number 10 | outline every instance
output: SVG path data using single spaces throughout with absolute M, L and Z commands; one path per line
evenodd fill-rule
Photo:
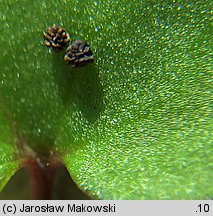
M 199 207 L 199 211 L 202 212 L 209 212 L 209 204 L 203 204 L 205 205 L 199 204 L 198 207 Z

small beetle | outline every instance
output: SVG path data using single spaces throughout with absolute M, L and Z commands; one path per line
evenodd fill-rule
M 72 65 L 72 67 L 81 67 L 87 64 L 87 63 L 94 62 L 95 58 L 94 60 L 93 54 L 88 43 L 85 41 L 81 40 L 77 40 L 67 48 L 67 54 L 64 56 L 64 60 L 68 62 L 68 63 Z
M 59 26 L 54 25 L 54 26 L 47 28 L 43 35 L 44 37 L 44 44 L 48 47 L 50 47 L 57 51 L 63 49 L 65 47 L 67 47 L 69 40 L 70 42 L 70 37 L 66 30 L 63 28 Z

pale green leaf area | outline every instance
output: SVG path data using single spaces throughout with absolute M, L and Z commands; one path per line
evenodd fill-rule
M 13 145 L 15 141 L 12 137 L 13 137 L 12 133 L 11 132 L 11 128 L 7 120 L 4 116 L 3 112 L 0 110 L 0 157 L 0 191 L 2 190 L 8 181 L 15 172 L 16 171 L 18 170 L 20 163 L 20 161 L 15 156 L 15 151 L 16 151 Z M 2 108 L 2 104 L 0 102 L 0 104 Z
M 47 1 L 7 0 L 0 4 L 2 29 L 0 37 L 1 44 L 0 73 L 0 91 L 4 101 L 16 123 L 22 138 L 29 146 L 40 154 L 47 154 L 51 150 L 57 151 L 64 162 L 73 178 L 80 187 L 92 196 L 101 199 L 210 199 L 213 195 L 213 187 L 211 183 L 213 178 L 212 103 L 211 77 L 212 73 L 212 26 L 211 1 L 196 2 L 194 1 L 164 2 L 152 1 L 91 1 Z M 81 68 L 70 68 L 63 60 L 64 51 L 56 54 L 44 46 L 42 35 L 45 28 L 53 24 L 60 24 L 69 31 L 72 41 L 79 39 L 88 40 L 96 59 L 95 63 Z

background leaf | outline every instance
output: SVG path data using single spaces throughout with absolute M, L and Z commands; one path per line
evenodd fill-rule
M 1 17 L 3 32 L 0 37 L 2 48 L 1 58 L 0 89 L 4 103 L 17 125 L 21 139 L 40 156 L 47 156 L 52 149 L 61 156 L 71 175 L 81 188 L 93 196 L 104 199 L 207 199 L 213 196 L 213 188 L 210 183 L 213 176 L 212 139 L 211 133 L 212 129 L 211 77 L 212 65 L 210 57 L 212 53 L 212 21 L 210 8 L 211 2 L 172 2 L 124 1 L 53 1 L 30 2 L 26 0 L 18 1 L 6 1 L 0 6 L 2 13 Z M 63 60 L 64 53 L 55 53 L 48 50 L 43 44 L 42 34 L 45 28 L 54 24 L 60 24 L 70 32 L 72 41 L 83 39 L 88 41 L 95 55 L 96 62 L 83 68 L 72 69 Z
M 13 146 L 12 145 L 16 141 L 11 137 L 13 137 L 11 133 L 11 128 L 6 118 L 5 117 L 5 113 L 2 112 L 2 110 L 0 110 L 0 135 L 1 133 L 0 140 L 0 153 L 1 157 L 0 158 L 0 191 L 2 190 L 8 181 L 15 172 L 19 168 L 20 162 L 19 160 L 14 157 L 15 153 L 15 150 Z M 1 109 L 3 106 L 0 100 Z

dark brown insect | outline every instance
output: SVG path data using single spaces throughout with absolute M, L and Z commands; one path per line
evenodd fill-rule
M 81 67 L 87 64 L 88 63 L 92 62 L 95 60 L 93 56 L 93 54 L 88 43 L 85 41 L 79 40 L 77 40 L 66 49 L 67 53 L 64 57 L 64 60 L 68 62 L 68 63 L 72 65 L 72 67 Z
M 44 44 L 48 47 L 50 47 L 57 51 L 63 49 L 65 47 L 67 47 L 69 40 L 70 42 L 70 37 L 66 30 L 63 28 L 59 26 L 54 25 L 54 26 L 47 28 L 43 35 L 44 37 Z

